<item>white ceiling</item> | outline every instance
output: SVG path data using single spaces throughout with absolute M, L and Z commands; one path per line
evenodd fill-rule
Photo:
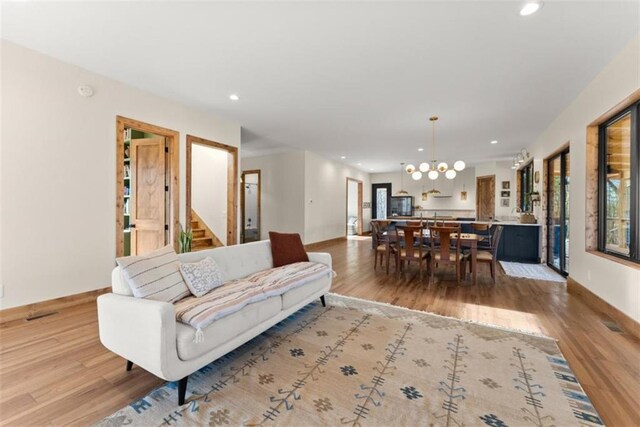
M 243 151 L 248 156 L 292 148 L 312 150 L 339 161 L 344 154 L 347 163 L 378 172 L 398 170 L 400 161 L 415 162 L 430 159 L 430 115 L 439 115 L 437 159 L 450 161 L 462 158 L 470 164 L 511 157 L 523 147 L 529 145 L 626 44 L 640 31 L 640 2 L 588 1 L 548 1 L 537 14 L 524 18 L 519 16 L 520 1 L 440 2 L 252 2 L 217 3 L 155 2 L 18 2 L 2 4 L 2 37 L 52 56 L 149 91 L 238 122 L 243 126 Z M 227 96 L 237 92 L 241 100 L 233 103 Z

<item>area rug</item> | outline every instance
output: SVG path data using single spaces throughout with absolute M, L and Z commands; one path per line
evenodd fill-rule
M 315 302 L 225 357 L 205 367 L 190 377 L 185 406 L 177 406 L 177 384 L 167 383 L 100 422 L 100 426 L 140 425 L 147 426 L 176 425 L 246 426 L 265 425 L 300 426 L 460 426 L 464 425 L 513 426 L 584 426 L 603 425 L 601 420 L 553 339 L 454 319 L 377 303 L 328 294 L 326 308 Z
M 559 282 L 566 282 L 566 279 L 544 264 L 532 264 L 512 262 L 500 261 L 500 263 L 505 272 L 508 276 L 541 280 Z

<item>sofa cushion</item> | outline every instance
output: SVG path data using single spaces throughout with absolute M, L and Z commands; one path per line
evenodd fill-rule
M 304 286 L 294 288 L 281 295 L 282 301 L 282 309 L 285 310 L 299 303 L 303 300 L 314 294 L 319 292 L 324 289 L 327 293 L 331 285 L 331 276 L 327 275 L 316 280 Z
M 210 257 L 206 257 L 200 261 L 193 263 L 184 263 L 180 265 L 180 271 L 191 293 L 197 297 L 201 297 L 215 288 L 223 285 L 221 272 L 214 260 Z
M 182 360 L 190 360 L 202 355 L 227 342 L 244 332 L 278 314 L 281 310 L 281 298 L 278 296 L 250 304 L 238 311 L 215 322 L 207 327 L 203 330 L 204 338 L 204 342 L 197 344 L 194 341 L 196 330 L 190 326 L 180 323 L 176 323 L 176 333 L 178 357 Z
M 270 242 L 267 240 L 257 242 L 228 246 L 177 255 L 182 263 L 196 262 L 210 256 L 216 263 L 222 272 L 222 277 L 224 283 L 245 277 L 252 273 L 272 268 L 273 267 Z
M 189 295 L 189 290 L 179 270 L 179 261 L 177 255 L 171 246 L 169 245 L 145 255 L 122 257 L 115 259 L 122 270 L 122 273 L 135 297 L 167 302 L 175 302 Z
M 271 249 L 274 267 L 278 267 L 298 262 L 305 262 L 309 261 L 308 257 L 301 240 L 300 235 L 296 233 L 290 234 L 283 233 L 269 232 L 269 236 L 271 244 Z

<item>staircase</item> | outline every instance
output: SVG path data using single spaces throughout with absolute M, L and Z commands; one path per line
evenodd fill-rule
M 196 213 L 192 210 L 191 212 L 192 216 L 192 220 L 190 225 L 193 234 L 192 247 L 192 252 L 219 247 L 224 245 L 206 225 Z

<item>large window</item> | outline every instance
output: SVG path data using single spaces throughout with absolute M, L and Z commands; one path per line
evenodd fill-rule
M 531 160 L 528 164 L 518 171 L 520 180 L 520 187 L 518 190 L 520 194 L 520 208 L 521 212 L 531 212 L 533 208 L 531 200 L 531 194 L 533 191 L 533 163 Z
M 638 250 L 640 226 L 639 213 L 639 171 L 640 103 L 636 103 L 600 126 L 599 133 L 599 237 L 598 243 L 601 251 L 639 262 L 640 258 Z

